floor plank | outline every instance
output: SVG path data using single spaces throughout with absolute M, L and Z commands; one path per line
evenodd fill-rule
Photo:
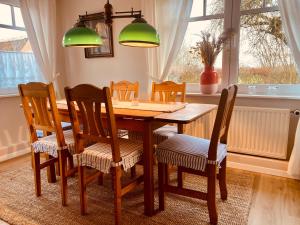
M 277 225 L 300 225 L 300 181 L 290 179 L 256 173 L 255 174 L 255 181 L 253 187 L 254 193 L 250 212 L 248 225 L 264 225 L 268 224 Z M 14 169 L 28 165 L 30 165 L 30 154 L 0 163 L 0 174 L 8 170 Z M 6 223 L 0 220 L 0 225 L 7 225 Z
M 295 180 L 273 176 L 261 174 L 257 174 L 255 179 L 254 186 L 254 192 L 252 204 L 249 217 L 249 225 L 262 225 L 266 224 L 279 225 L 300 225 L 300 182 Z

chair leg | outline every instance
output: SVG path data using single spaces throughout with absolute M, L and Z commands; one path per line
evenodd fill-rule
M 112 169 L 113 173 L 114 183 L 114 203 L 115 219 L 115 223 L 116 225 L 121 224 L 121 197 L 122 199 L 121 191 L 122 187 L 121 186 L 121 178 L 122 174 L 121 167 L 119 166 Z
M 221 196 L 222 201 L 223 200 L 227 200 L 228 190 L 227 192 L 226 175 L 226 156 L 221 163 L 220 165 L 221 167 L 219 171 L 219 184 Z
M 56 175 L 59 176 L 60 176 L 60 166 L 59 162 L 55 162 Z
M 177 172 L 177 176 L 178 184 L 178 188 L 183 188 L 183 175 L 182 168 L 179 166 L 178 165 Z
M 158 171 L 159 187 L 159 210 L 162 211 L 165 209 L 165 198 L 164 185 L 167 166 L 167 164 L 159 163 L 158 164 Z
M 61 191 L 62 205 L 65 206 L 67 205 L 67 163 L 66 152 L 65 150 L 61 150 L 60 152 L 59 150 L 59 161 L 60 169 L 61 187 Z
M 40 165 L 40 153 L 35 153 L 33 150 L 32 153 L 32 162 L 34 174 L 35 191 L 37 197 L 41 195 L 41 182 Z
M 73 169 L 74 167 L 74 160 L 72 155 L 70 154 L 68 154 L 68 167 L 69 169 Z
M 79 185 L 80 189 L 80 203 L 81 215 L 85 215 L 87 211 L 87 203 L 86 188 L 85 181 L 84 166 L 78 166 Z
M 99 177 L 98 175 L 98 183 L 99 185 L 103 185 L 103 173 L 100 173 Z
M 164 177 L 166 186 L 168 183 L 169 185 L 170 178 L 169 174 L 170 176 L 170 171 L 171 167 L 167 164 L 165 164 L 165 168 L 166 166 L 165 171 Z
M 131 174 L 131 178 L 137 177 L 136 176 L 136 166 L 133 166 L 133 168 L 132 166 L 130 170 Z
M 207 202 L 209 214 L 210 222 L 210 224 L 215 225 L 218 223 L 218 218 L 216 204 L 216 165 L 208 165 L 208 174 L 207 197 Z
M 56 182 L 56 178 L 55 167 L 54 163 L 51 163 L 47 168 L 47 175 L 48 183 L 54 183 Z M 46 154 L 45 156 L 47 161 L 48 160 L 49 160 L 53 158 L 55 158 L 50 155 Z

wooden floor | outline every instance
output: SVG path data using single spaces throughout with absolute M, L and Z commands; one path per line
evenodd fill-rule
M 290 179 L 267 175 L 255 173 L 255 180 L 253 188 L 254 192 L 252 204 L 249 217 L 249 225 L 300 225 L 300 181 Z M 18 168 L 30 163 L 30 155 L 26 155 L 12 160 L 0 163 L 0 174 L 8 170 Z M 7 224 L 0 220 L 0 225 L 5 225 Z

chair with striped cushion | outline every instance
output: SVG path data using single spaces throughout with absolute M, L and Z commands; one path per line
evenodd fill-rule
M 87 208 L 87 201 L 86 190 L 87 184 L 95 178 L 102 178 L 103 173 L 112 173 L 113 179 L 115 215 L 115 223 L 120 225 L 121 219 L 121 197 L 137 186 L 143 180 L 143 176 L 136 177 L 133 181 L 123 187 L 121 185 L 122 170 L 126 170 L 131 168 L 142 159 L 143 149 L 141 142 L 118 138 L 115 117 L 113 111 L 111 98 L 109 88 L 105 87 L 100 89 L 92 85 L 83 84 L 72 88 L 65 87 L 65 93 L 73 129 L 76 144 L 75 147 L 78 162 L 81 214 L 86 214 Z M 96 169 L 96 173 L 88 176 L 84 173 L 86 167 L 90 167 Z M 78 116 L 82 118 L 83 126 L 79 126 Z M 105 105 L 105 112 L 101 112 L 101 104 Z M 95 142 L 91 145 L 85 144 Z M 74 107 L 77 106 L 78 110 Z
M 216 204 L 216 179 L 219 178 L 219 183 L 221 195 L 221 199 L 226 200 L 227 198 L 226 175 L 226 159 L 227 151 L 226 147 L 228 131 L 238 86 L 234 85 L 228 88 L 223 90 L 221 96 L 212 134 L 211 140 L 204 139 L 181 134 L 177 134 L 158 145 L 156 153 L 158 162 L 159 190 L 159 209 L 164 211 L 165 205 L 165 192 L 169 192 L 185 196 L 202 199 L 207 201 L 210 221 L 211 224 L 217 224 L 218 218 Z M 184 172 L 208 177 L 207 178 L 207 193 L 188 189 L 183 187 L 182 173 Z M 165 177 L 168 163 L 177 166 L 178 166 L 178 187 L 170 185 Z M 218 176 L 217 174 L 217 170 L 219 170 Z
M 114 97 L 120 101 L 131 101 L 137 98 L 138 98 L 139 90 L 139 84 L 138 82 L 132 83 L 128 81 L 124 80 L 116 83 L 112 81 L 111 80 L 110 86 L 111 96 Z M 126 130 L 118 129 L 118 136 L 121 137 L 128 135 L 128 131 Z
M 61 178 L 61 187 L 62 205 L 66 205 L 67 197 L 67 173 L 70 173 L 74 172 L 73 165 L 73 157 L 71 153 L 74 152 L 74 144 L 73 135 L 71 130 L 63 131 L 56 103 L 54 88 L 52 83 L 48 84 L 34 82 L 26 84 L 19 84 L 19 90 L 22 100 L 22 104 L 29 129 L 31 138 L 32 160 L 35 182 L 35 188 L 36 196 L 41 196 L 41 177 L 40 170 L 47 167 L 48 182 L 56 182 L 55 163 L 59 161 L 59 170 Z M 45 153 L 47 161 L 43 163 L 40 163 L 40 153 Z M 37 130 L 43 131 L 43 137 L 39 138 L 37 136 Z M 69 170 L 67 170 L 67 163 L 69 163 Z
M 185 99 L 186 85 L 184 82 L 180 84 L 170 81 L 164 81 L 166 82 L 158 83 L 160 84 L 153 82 L 152 84 L 152 88 L 151 101 L 154 102 L 167 103 L 179 101 L 181 102 L 185 102 Z M 153 131 L 153 137 L 154 144 L 158 144 L 167 139 L 170 137 L 174 136 L 178 131 L 177 126 L 171 125 L 166 125 Z M 129 139 L 134 139 L 138 140 L 142 139 L 142 134 L 138 132 L 129 132 L 128 137 L 129 135 Z

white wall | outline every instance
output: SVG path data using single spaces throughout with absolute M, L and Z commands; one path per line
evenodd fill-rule
M 0 98 L 0 162 L 23 153 L 29 151 L 28 146 L 28 141 L 29 141 L 27 133 L 27 128 L 24 115 L 22 110 L 20 107 L 20 97 L 7 97 L 3 98 Z
M 140 90 L 145 91 L 147 87 L 146 66 L 146 53 L 145 49 L 128 47 L 121 46 L 118 42 L 118 35 L 123 27 L 132 21 L 132 19 L 114 19 L 113 23 L 114 57 L 110 58 L 94 58 L 86 59 L 84 56 L 84 50 L 80 48 L 65 48 L 59 47 L 59 51 L 63 53 L 65 66 L 63 71 L 66 85 L 73 86 L 82 83 L 90 83 L 99 86 L 108 86 L 110 81 L 118 81 L 122 80 L 137 81 L 140 83 Z M 78 18 L 78 15 L 89 14 L 104 11 L 105 0 L 90 0 L 86 1 L 78 0 L 57 0 L 58 14 L 60 23 L 59 25 L 58 40 L 62 40 L 63 33 L 72 27 Z M 137 10 L 141 9 L 141 5 L 140 0 L 112 0 L 111 3 L 114 11 L 128 11 L 132 7 Z

